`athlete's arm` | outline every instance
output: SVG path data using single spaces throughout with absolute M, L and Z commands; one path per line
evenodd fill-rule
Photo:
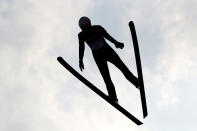
M 82 72 L 84 68 L 83 59 L 85 47 L 84 42 L 80 37 L 80 35 L 78 35 L 79 41 L 79 66 Z
M 102 27 L 101 26 L 103 34 L 106 39 L 113 43 L 114 43 L 117 48 L 121 48 L 121 50 L 124 46 L 124 44 L 115 40 L 112 36 L 108 34 L 106 30 Z

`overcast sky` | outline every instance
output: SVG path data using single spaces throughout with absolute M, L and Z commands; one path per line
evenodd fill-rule
M 0 110 L 0 130 L 5 131 L 113 131 L 192 131 L 196 131 L 197 112 L 196 80 L 197 76 L 197 19 L 196 0 L 128 0 L 42 0 L 0 0 Z M 120 104 L 144 123 L 141 127 L 136 125 L 97 95 L 72 75 L 57 62 L 56 57 L 61 56 L 74 68 L 104 92 L 107 93 L 105 85 L 93 59 L 90 48 L 86 46 L 84 58 L 85 71 L 80 72 L 78 65 L 78 39 L 77 35 L 80 31 L 78 25 L 78 21 L 81 16 L 88 16 L 94 25 L 101 25 L 117 40 L 126 44 L 124 49 L 116 49 L 113 43 L 107 42 L 118 54 L 132 72 L 136 75 L 135 59 L 128 24 L 132 20 L 135 24 L 141 55 L 148 109 L 149 116 L 143 120 L 139 92 L 133 85 L 129 83 L 118 69 L 110 63 L 109 66 L 112 79 L 115 85 Z

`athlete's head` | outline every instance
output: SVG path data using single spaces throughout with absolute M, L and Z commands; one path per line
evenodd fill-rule
M 85 16 L 84 16 L 80 18 L 79 22 L 79 26 L 82 30 L 86 29 L 86 28 L 91 26 L 91 22 L 89 18 Z

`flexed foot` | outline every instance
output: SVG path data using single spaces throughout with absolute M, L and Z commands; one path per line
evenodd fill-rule
M 119 103 L 117 98 L 114 98 L 110 96 L 109 97 L 115 104 L 119 104 Z

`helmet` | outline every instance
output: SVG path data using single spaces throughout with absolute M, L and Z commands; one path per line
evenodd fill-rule
M 84 16 L 80 18 L 79 22 L 79 26 L 82 27 L 83 27 L 89 24 L 90 20 L 88 17 Z

